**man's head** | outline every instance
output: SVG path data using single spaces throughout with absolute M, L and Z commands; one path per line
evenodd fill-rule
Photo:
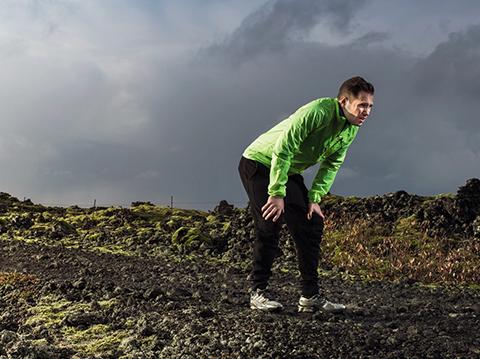
M 364 122 L 369 115 L 373 105 L 374 86 L 362 78 L 363 77 L 356 76 L 345 81 L 341 86 L 338 93 L 337 98 L 343 110 L 348 121 L 352 124 L 359 126 Z

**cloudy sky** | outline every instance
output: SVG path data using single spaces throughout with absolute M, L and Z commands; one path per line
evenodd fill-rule
M 98 204 L 127 206 L 133 201 L 147 201 L 168 205 L 172 194 L 177 207 L 212 209 L 222 198 L 242 208 L 248 202 L 236 170 L 243 149 L 258 136 L 308 102 L 318 97 L 335 96 L 342 80 L 358 74 L 375 84 L 375 109 L 358 134 L 331 190 L 334 194 L 364 196 L 401 190 L 423 195 L 456 191 L 469 177 L 480 177 L 480 121 L 478 117 L 480 93 L 480 2 L 476 0 L 450 1 L 306 0 L 0 0 L 0 191 L 45 204 L 90 206 L 95 198 Z M 317 166 L 303 173 L 308 187 L 315 174 Z

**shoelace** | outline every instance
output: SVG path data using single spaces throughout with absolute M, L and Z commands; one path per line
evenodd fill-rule
M 259 301 L 263 303 L 268 302 L 268 299 L 263 296 L 263 295 L 256 293 L 255 293 L 253 297 L 254 299 Z
M 315 302 L 319 302 L 321 306 L 322 305 L 325 305 L 327 302 L 328 301 L 319 294 L 317 294 L 313 296 L 310 298 L 306 298 L 310 301 Z

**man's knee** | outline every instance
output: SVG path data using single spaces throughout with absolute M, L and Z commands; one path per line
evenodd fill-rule
M 313 235 L 319 238 L 320 240 L 323 234 L 324 226 L 324 222 L 323 218 L 319 215 L 313 212 L 311 220 L 306 219 L 311 223 L 308 227 Z
M 315 213 L 312 214 L 312 218 L 308 220 L 307 214 L 307 210 L 303 209 L 288 213 L 287 218 L 287 224 L 291 232 L 297 232 L 301 237 L 305 237 L 312 240 L 320 240 L 323 234 L 324 225 L 324 221 L 322 217 Z
M 267 221 L 263 217 L 257 218 L 256 228 L 259 233 L 260 234 L 266 236 L 271 235 L 278 236 L 281 230 L 281 228 L 283 221 L 283 216 L 279 216 L 281 217 L 275 222 L 274 223 L 270 217 Z

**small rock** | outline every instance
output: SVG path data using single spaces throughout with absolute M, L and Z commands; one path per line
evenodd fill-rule
M 72 286 L 77 289 L 81 290 L 85 288 L 86 286 L 86 281 L 82 278 L 72 283 Z
M 409 326 L 406 331 L 409 336 L 414 336 L 418 334 L 418 331 L 416 327 L 412 325 L 413 326 Z
M 0 347 L 4 347 L 7 344 L 17 339 L 18 335 L 14 332 L 9 330 L 2 330 L 0 333 Z
M 205 308 L 201 310 L 200 311 L 198 314 L 201 318 L 210 318 L 214 316 L 215 316 L 215 312 L 209 308 Z
M 149 299 L 154 299 L 158 297 L 163 295 L 163 291 L 161 287 L 157 286 L 155 286 L 153 287 L 148 289 L 144 292 L 143 297 L 148 300 Z
M 267 343 L 263 340 L 258 340 L 260 341 L 256 341 L 253 345 L 254 348 L 261 348 L 265 347 Z

